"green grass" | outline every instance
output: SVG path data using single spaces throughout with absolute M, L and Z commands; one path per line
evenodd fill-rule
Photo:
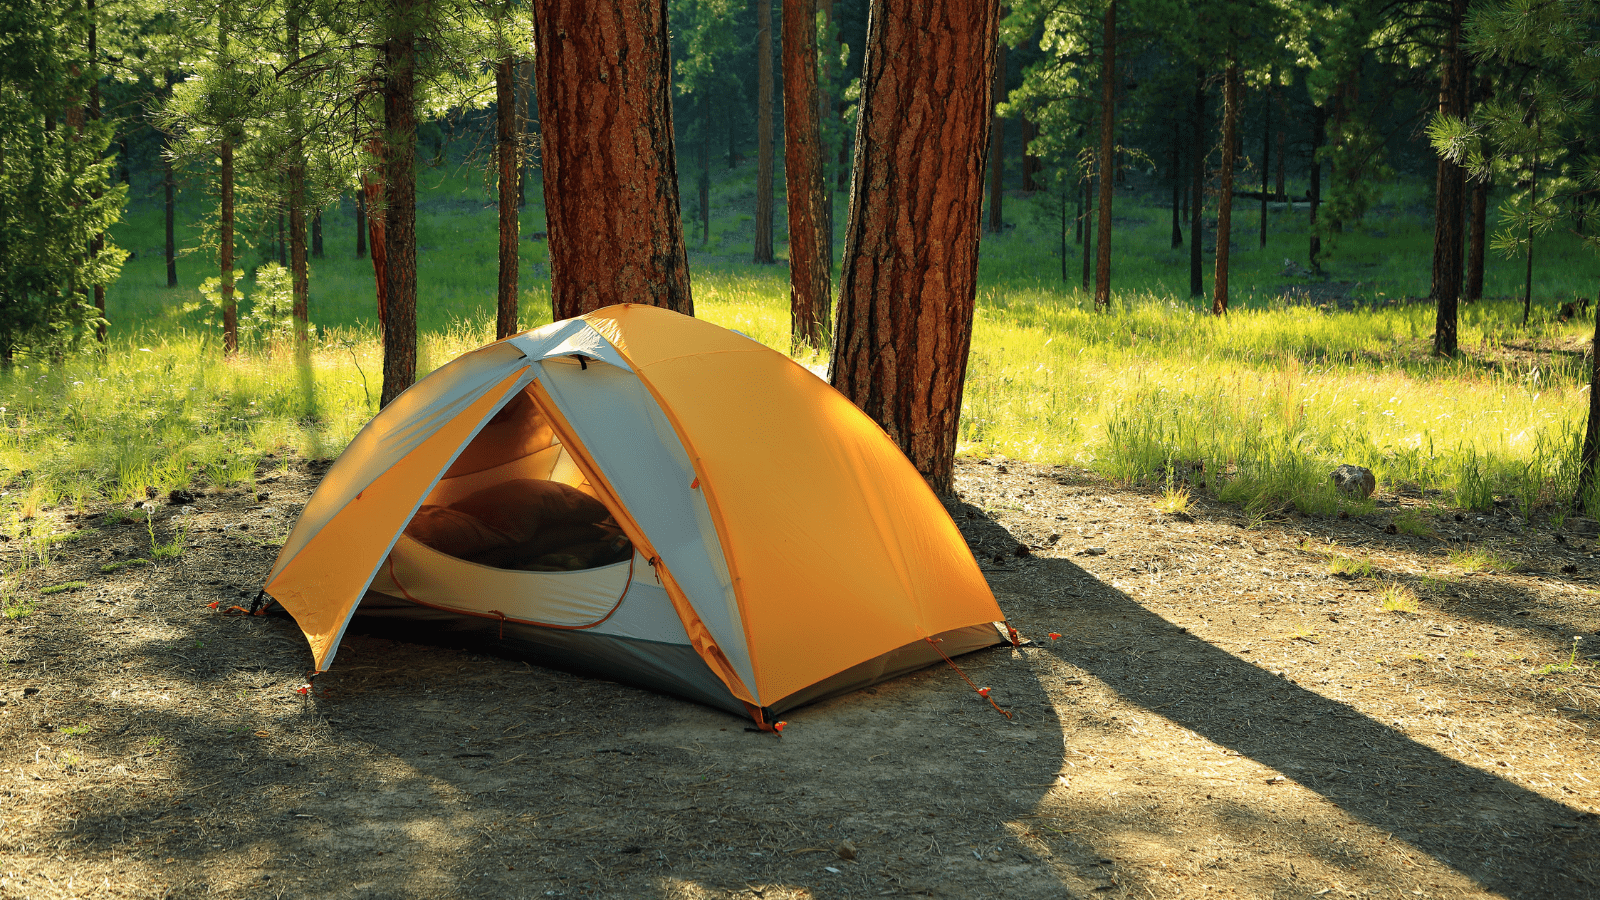
M 1432 537 L 1435 532 L 1429 520 L 1415 509 L 1408 509 L 1396 516 L 1392 521 L 1396 531 L 1401 534 L 1422 537 Z
M 1330 574 L 1337 576 L 1351 578 L 1371 578 L 1374 574 L 1374 569 L 1368 560 L 1357 559 L 1341 553 L 1334 552 L 1329 556 L 1328 567 Z
M 86 581 L 71 581 L 40 589 L 39 593 L 42 595 L 48 595 L 76 591 L 88 586 Z
M 1439 361 L 1427 354 L 1434 310 L 1394 300 L 1426 294 L 1430 240 L 1424 185 L 1396 181 L 1366 219 L 1335 241 L 1326 268 L 1364 304 L 1354 312 L 1285 301 L 1282 293 L 1317 286 L 1283 264 L 1305 257 L 1305 210 L 1269 212 L 1270 245 L 1256 250 L 1253 204 L 1236 211 L 1233 312 L 1218 320 L 1187 295 L 1187 249 L 1168 246 L 1168 211 L 1154 202 L 1159 191 L 1119 190 L 1113 244 L 1114 312 L 1099 314 L 1076 284 L 1078 247 L 1068 245 L 1070 282 L 1062 284 L 1049 196 L 1008 196 L 1010 231 L 983 237 L 977 305 L 960 429 L 960 452 L 1081 465 L 1121 482 L 1156 485 L 1169 505 L 1201 493 L 1242 506 L 1256 523 L 1296 510 L 1309 514 L 1370 513 L 1375 506 L 1334 492 L 1327 473 L 1345 461 L 1373 469 L 1383 491 L 1405 486 L 1461 508 L 1485 510 L 1505 496 L 1525 515 L 1560 515 L 1576 486 L 1576 441 L 1587 407 L 1585 323 L 1557 324 L 1553 304 L 1580 292 L 1592 264 L 1571 241 L 1553 237 L 1539 247 L 1538 309 L 1530 328 L 1521 328 L 1516 261 L 1492 260 L 1486 276 L 1490 300 L 1462 307 L 1459 358 Z M 36 561 L 47 561 L 51 544 L 25 526 L 41 509 L 125 503 L 194 483 L 248 487 L 263 470 L 283 471 L 293 459 L 335 456 L 373 414 L 383 363 L 373 324 L 371 261 L 354 258 L 351 204 L 324 212 L 327 258 L 312 262 L 311 319 L 319 326 L 306 366 L 272 340 L 249 340 L 238 358 L 223 362 L 217 329 L 183 309 L 213 265 L 209 250 L 197 249 L 179 261 L 180 286 L 165 287 L 156 185 L 136 179 L 133 202 L 116 240 L 137 253 L 107 296 L 113 336 L 105 349 L 60 361 L 23 360 L 0 380 L 0 528 L 26 539 Z M 479 170 L 455 161 L 425 172 L 419 209 L 419 374 L 492 339 L 496 240 L 492 195 Z M 787 271 L 749 264 L 754 165 L 714 169 L 712 235 L 703 246 L 689 215 L 686 232 L 697 315 L 788 350 Z M 525 328 L 549 321 L 548 267 L 543 242 L 523 240 L 521 305 Z M 524 235 L 544 229 L 537 178 L 522 216 Z M 196 186 L 181 198 L 181 221 L 197 221 L 208 202 Z M 262 261 L 261 232 L 247 222 L 241 266 Z M 834 197 L 840 248 L 846 213 L 841 192 Z M 140 512 L 118 508 L 106 522 L 139 521 Z M 1407 534 L 1427 524 L 1401 515 L 1394 523 Z M 185 225 L 179 244 L 195 247 L 200 231 Z M 1512 357 L 1506 347 L 1541 348 Z
M 1520 567 L 1515 560 L 1491 548 L 1479 547 L 1472 547 L 1463 549 L 1450 551 L 1448 555 L 1451 564 L 1467 572 L 1478 572 L 1496 574 L 1504 574 L 1516 571 Z
M 1409 588 L 1398 584 L 1388 584 L 1384 589 L 1381 595 L 1381 609 L 1386 612 L 1409 613 L 1415 613 L 1418 608 L 1418 598 Z
M 126 568 L 131 568 L 138 567 L 150 564 L 150 560 L 143 558 L 135 558 L 106 564 L 101 566 L 99 571 L 104 574 L 110 574 Z

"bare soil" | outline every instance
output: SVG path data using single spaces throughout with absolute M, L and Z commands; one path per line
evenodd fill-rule
M 1114 486 L 1079 470 L 992 459 L 961 462 L 956 516 L 1010 620 L 1032 643 L 961 657 L 960 666 L 1013 716 L 1002 717 L 948 668 L 935 668 L 794 712 L 782 736 L 747 731 L 743 720 L 684 702 L 495 655 L 492 647 L 439 647 L 353 631 L 332 670 L 302 694 L 310 654 L 292 620 L 228 612 L 250 601 L 322 467 L 295 463 L 248 491 L 207 490 L 191 504 L 153 503 L 158 542 L 189 526 L 181 556 L 104 570 L 153 553 L 147 525 L 96 514 L 41 513 L 77 539 L 55 546 L 51 565 L 27 569 L 17 595 L 33 612 L 0 622 L 0 897 L 395 897 L 840 898 L 919 895 L 956 898 L 1169 897 L 1600 897 L 1600 685 L 1587 653 L 1600 650 L 1594 535 L 1526 528 L 1507 512 L 1456 519 L 1411 497 L 1385 497 L 1369 518 L 1255 520 L 1200 499 L 1180 514 L 1157 513 L 1152 491 Z M 1469 549 L 1487 549 L 1520 566 L 1513 572 L 1467 572 Z M 1434 530 L 1424 537 L 1384 530 L 1408 508 Z M 1344 578 L 1329 571 L 1338 555 L 1371 567 Z M 0 564 L 15 572 L 23 550 L 0 543 Z

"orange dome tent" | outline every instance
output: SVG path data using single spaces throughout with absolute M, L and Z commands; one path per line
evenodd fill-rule
M 656 689 L 750 716 L 767 728 L 776 713 L 1005 640 L 1009 629 L 977 565 L 943 506 L 891 440 L 848 400 L 794 361 L 735 332 L 658 308 L 622 304 L 521 334 L 465 354 L 417 383 L 372 419 L 330 469 L 283 546 L 264 590 L 301 625 L 319 672 L 328 668 L 355 614 L 433 619 L 446 629 L 484 628 L 542 661 Z

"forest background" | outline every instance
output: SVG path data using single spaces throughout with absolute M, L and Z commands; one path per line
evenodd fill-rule
M 1196 489 L 1242 503 L 1258 516 L 1360 507 L 1326 481 L 1337 462 L 1369 465 L 1390 488 L 1419 491 L 1443 508 L 1514 503 L 1527 518 L 1597 511 L 1582 445 L 1590 393 L 1586 309 L 1596 171 L 1585 131 L 1597 86 L 1582 30 L 1598 13 L 1587 3 L 1072 2 L 1011 4 L 997 24 L 985 122 L 962 137 L 982 148 L 982 256 L 967 298 L 972 349 L 944 402 L 962 411 L 949 450 L 1088 464 L 1117 479 L 1158 482 L 1174 506 Z M 550 190 L 556 153 L 540 113 L 571 100 L 555 66 L 539 68 L 537 16 L 565 14 L 559 4 L 290 2 L 255 6 L 71 2 L 8 3 L 0 223 L 0 416 L 7 421 L 0 476 L 13 531 L 45 505 L 120 500 L 201 480 L 226 485 L 253 480 L 263 459 L 288 447 L 313 458 L 335 454 L 382 402 L 467 347 L 583 309 L 550 290 L 561 261 L 553 218 L 582 215 L 546 201 L 617 193 Z M 614 6 L 671 75 L 639 120 L 665 130 L 651 151 L 672 198 L 651 239 L 682 241 L 682 269 L 608 297 L 685 308 L 787 351 L 840 383 L 832 302 L 850 267 L 851 160 L 857 160 L 869 3 L 772 4 L 668 2 L 655 21 Z M 821 248 L 797 263 L 795 195 L 809 190 Z M 804 185 L 794 185 L 796 117 L 785 109 L 815 111 Z M 586 272 L 610 279 L 617 263 L 589 257 Z M 410 228 L 411 259 L 388 250 Z M 614 172 L 613 190 L 647 167 Z M 931 155 L 960 149 L 923 140 Z

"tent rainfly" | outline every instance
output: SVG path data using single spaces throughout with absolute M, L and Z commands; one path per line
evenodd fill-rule
M 644 686 L 752 717 L 765 730 L 785 710 L 1015 638 L 950 516 L 911 464 L 877 425 L 829 385 L 790 359 L 733 331 L 656 307 L 617 305 L 511 337 L 463 355 L 421 380 L 375 416 L 331 467 L 287 538 L 264 588 L 298 622 L 311 647 L 317 672 L 327 670 L 354 615 L 429 621 L 437 631 L 485 631 L 539 662 Z

